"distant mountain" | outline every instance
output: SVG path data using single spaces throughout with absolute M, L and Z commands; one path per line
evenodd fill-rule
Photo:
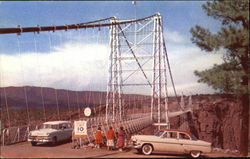
M 88 91 L 72 91 L 68 90 L 58 89 L 43 87 L 35 87 L 27 86 L 23 87 L 7 87 L 3 88 L 3 87 L 0 88 L 0 92 L 1 106 L 5 106 L 6 104 L 6 100 L 9 107 L 14 107 L 16 108 L 26 106 L 26 101 L 30 107 L 39 107 L 43 106 L 43 102 L 46 106 L 50 106 L 52 107 L 57 105 L 57 101 L 61 108 L 62 107 L 66 106 L 65 107 L 69 104 L 70 105 L 74 105 L 81 104 L 79 105 L 90 104 L 98 104 L 103 103 L 105 102 L 106 92 Z
M 23 87 L 0 87 L 0 91 L 1 107 L 5 107 L 7 101 L 8 106 L 14 108 L 25 107 L 26 103 L 31 107 L 43 107 L 43 102 L 46 107 L 56 107 L 57 105 L 57 101 L 60 107 L 66 107 L 69 105 L 73 106 L 75 105 L 86 106 L 90 106 L 100 104 L 105 104 L 106 100 L 106 92 L 96 91 L 74 91 L 61 89 L 57 89 L 45 87 L 40 87 L 27 86 Z M 147 96 L 139 95 L 134 95 L 130 94 L 132 95 L 125 95 L 122 97 L 126 100 L 130 100 L 131 96 L 131 100 L 138 99 L 139 99 Z

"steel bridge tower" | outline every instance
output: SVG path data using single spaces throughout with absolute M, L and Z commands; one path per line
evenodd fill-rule
M 110 25 L 110 45 L 109 68 L 109 73 L 107 86 L 106 109 L 106 121 L 122 120 L 123 116 L 123 96 L 125 96 L 123 93 L 126 88 L 132 85 L 134 90 L 136 86 L 144 86 L 148 87 L 150 91 L 149 95 L 151 96 L 150 106 L 151 112 L 151 118 L 155 123 L 157 125 L 163 125 L 169 128 L 168 105 L 167 75 L 167 68 L 169 66 L 166 48 L 164 40 L 162 18 L 159 13 L 147 18 L 135 20 L 129 24 L 125 25 L 121 25 L 122 21 L 114 17 L 111 21 L 114 25 Z M 139 81 L 136 76 L 141 76 L 144 81 Z M 166 120 L 162 120 L 164 116 Z M 169 70 L 171 75 L 170 67 Z M 149 67 L 151 68 L 144 68 Z

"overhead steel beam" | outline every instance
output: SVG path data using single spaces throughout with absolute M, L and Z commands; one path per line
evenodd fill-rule
M 116 17 L 112 17 L 98 20 L 84 23 L 74 24 L 67 25 L 53 26 L 44 26 L 28 27 L 24 27 L 8 28 L 0 28 L 0 34 L 7 34 L 16 33 L 18 34 L 28 32 L 34 32 L 49 31 L 64 30 L 73 29 L 86 28 L 90 28 L 107 27 L 112 25 L 116 25 L 125 24 L 147 20 L 157 15 L 158 14 L 155 14 L 144 18 L 129 20 L 123 20 L 115 22 L 103 23 L 97 23 L 98 22 L 111 19 L 113 19 Z M 92 23 L 96 23 L 98 24 L 90 24 Z

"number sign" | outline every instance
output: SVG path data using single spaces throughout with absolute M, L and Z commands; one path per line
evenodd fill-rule
M 82 137 L 87 136 L 87 121 L 74 121 L 74 136 L 77 137 Z

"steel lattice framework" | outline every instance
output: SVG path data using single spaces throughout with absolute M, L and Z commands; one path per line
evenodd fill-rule
M 112 19 L 111 23 L 119 25 L 111 25 L 110 30 L 110 48 L 111 48 L 109 60 L 109 73 L 107 89 L 106 108 L 106 121 L 111 119 L 114 121 L 118 119 L 122 120 L 123 111 L 122 96 L 124 88 L 130 86 L 148 86 L 151 90 L 151 119 L 154 120 L 156 116 L 157 123 L 161 123 L 161 112 L 165 112 L 166 126 L 169 127 L 168 109 L 167 74 L 167 67 L 171 75 L 163 34 L 162 18 L 159 13 L 150 17 L 124 26 L 119 24 L 123 22 L 116 18 Z M 133 76 L 141 76 L 145 81 L 138 83 L 137 80 L 133 80 Z M 151 66 L 151 69 L 145 69 L 146 66 Z M 130 67 L 130 70 L 126 64 L 127 60 Z

